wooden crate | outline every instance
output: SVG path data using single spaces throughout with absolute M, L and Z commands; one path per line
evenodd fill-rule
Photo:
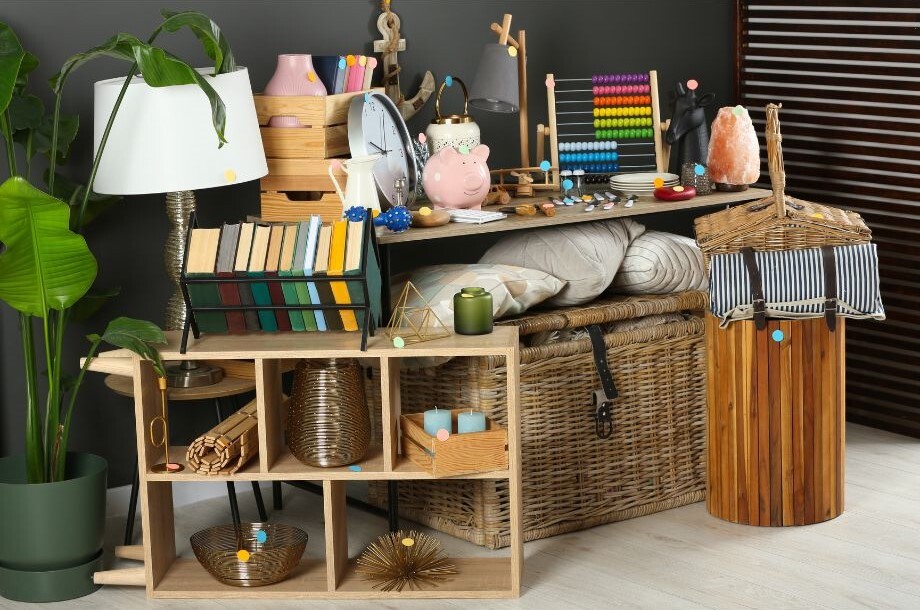
M 264 150 L 267 158 L 326 159 L 349 154 L 349 149 L 346 124 L 328 127 L 306 128 L 290 128 L 260 127 Z
M 270 119 L 275 116 L 295 116 L 304 126 L 317 127 L 346 124 L 349 107 L 352 99 L 357 96 L 364 95 L 368 91 L 362 91 L 324 96 L 268 96 L 261 94 L 254 95 L 257 116 L 260 125 L 267 125 Z M 375 88 L 370 91 L 383 92 L 383 88 Z
M 288 158 L 267 158 L 269 175 L 261 179 L 261 187 L 263 191 L 317 191 L 335 194 L 334 184 L 330 178 L 328 171 L 330 160 L 326 159 Z M 348 177 L 344 170 L 340 168 L 332 171 L 340 185 L 344 188 Z
M 490 418 L 486 418 L 487 429 L 482 432 L 458 434 L 451 434 L 447 439 L 442 441 L 426 433 L 424 429 L 424 413 L 419 413 L 403 415 L 400 419 L 403 455 L 417 465 L 436 477 L 461 475 L 508 469 L 507 431 Z M 466 409 L 452 409 L 451 414 L 454 430 L 457 426 L 458 414 L 467 411 Z

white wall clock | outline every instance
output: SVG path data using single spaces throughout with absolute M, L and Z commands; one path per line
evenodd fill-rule
M 407 206 L 414 201 L 419 178 L 419 170 L 412 141 L 405 123 L 393 102 L 384 93 L 370 92 L 364 95 L 354 97 L 349 108 L 348 123 L 348 136 L 351 155 L 356 157 L 379 153 L 383 157 L 375 164 L 373 172 L 379 190 L 390 204 L 396 203 L 396 181 L 401 178 L 405 180 L 405 185 L 403 201 Z

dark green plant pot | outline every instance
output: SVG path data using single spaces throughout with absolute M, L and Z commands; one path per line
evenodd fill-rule
M 101 553 L 104 535 L 107 462 L 99 456 L 83 453 L 68 453 L 66 480 L 54 483 L 26 484 L 25 456 L 21 455 L 0 458 L 0 595 L 11 600 L 31 602 L 60 601 L 84 596 L 98 589 L 92 582 L 92 573 L 103 568 Z

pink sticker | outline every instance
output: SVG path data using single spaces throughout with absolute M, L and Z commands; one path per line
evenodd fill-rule
M 427 137 L 425 133 L 419 133 L 418 137 L 418 141 L 423 144 L 427 142 Z
M 450 432 L 443 428 L 442 428 L 437 431 L 436 438 L 440 441 L 447 441 L 450 436 Z
M 337 159 L 332 159 L 330 162 L 330 166 L 334 172 L 341 168 L 341 161 Z
M 695 90 L 697 89 L 699 85 L 698 81 L 694 79 L 691 79 L 687 81 L 687 88 L 691 90 Z
M 545 79 L 545 84 L 548 89 L 554 89 L 555 85 L 555 82 L 553 78 L 549 77 Z

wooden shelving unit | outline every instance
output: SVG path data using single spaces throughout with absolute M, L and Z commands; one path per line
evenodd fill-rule
M 233 475 L 203 476 L 187 470 L 171 474 L 154 473 L 149 468 L 163 457 L 151 444 L 147 430 L 148 422 L 160 412 L 155 375 L 149 362 L 133 357 L 133 371 L 142 517 L 145 535 L 144 556 L 147 595 L 154 598 L 247 598 L 270 599 L 306 598 L 397 599 L 426 598 L 506 598 L 519 596 L 523 561 L 523 544 L 521 519 L 520 424 L 517 393 L 519 374 L 518 336 L 516 327 L 497 327 L 492 334 L 478 337 L 453 336 L 396 349 L 382 336 L 369 338 L 367 351 L 360 350 L 360 337 L 353 333 L 293 333 L 252 336 L 214 335 L 191 340 L 186 354 L 180 353 L 178 333 L 167 333 L 170 343 L 160 351 L 164 360 L 204 359 L 213 360 L 254 358 L 260 449 L 258 459 Z M 459 572 L 451 581 L 421 591 L 381 592 L 355 573 L 355 557 L 348 555 L 348 531 L 345 507 L 345 488 L 347 481 L 431 479 L 430 475 L 403 457 L 399 451 L 400 369 L 403 358 L 425 356 L 503 356 L 507 363 L 508 469 L 462 476 L 457 479 L 486 478 L 509 480 L 512 542 L 509 557 L 451 557 Z M 325 561 L 306 556 L 298 569 L 286 581 L 265 587 L 241 588 L 226 586 L 213 579 L 194 558 L 176 557 L 172 484 L 240 480 L 303 480 L 322 481 L 325 531 Z M 281 374 L 290 359 L 352 357 L 378 360 L 382 399 L 382 444 L 357 464 L 362 469 L 356 472 L 346 468 L 311 468 L 294 459 L 283 442 Z M 173 447 L 171 459 L 184 463 L 185 447 Z

